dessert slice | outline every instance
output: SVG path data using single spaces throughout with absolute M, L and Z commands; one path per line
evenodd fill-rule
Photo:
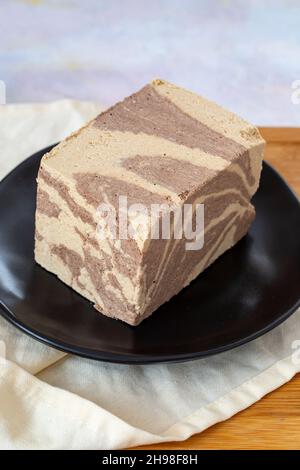
M 257 129 L 242 119 L 206 99 L 161 80 L 156 80 L 128 98 L 112 107 L 58 145 L 42 159 L 38 176 L 35 247 L 35 260 L 93 303 L 96 309 L 108 316 L 136 325 L 192 281 L 203 270 L 247 233 L 256 212 L 250 202 L 259 184 L 264 143 Z M 153 226 L 159 227 L 169 210 L 182 210 L 187 204 L 191 208 L 193 227 L 196 220 L 196 204 L 204 204 L 204 245 L 198 249 L 187 249 L 187 241 L 191 242 L 184 232 L 181 238 L 175 235 L 176 222 L 171 217 L 169 238 L 153 237 Z M 129 213 L 125 228 L 130 227 L 129 236 L 120 235 L 120 199 L 125 199 L 128 207 L 136 203 L 147 209 L 137 217 L 138 210 Z M 103 228 L 107 220 L 99 209 L 104 205 L 115 210 L 116 220 L 114 237 L 111 227 Z M 152 207 L 164 207 L 153 223 L 150 216 Z

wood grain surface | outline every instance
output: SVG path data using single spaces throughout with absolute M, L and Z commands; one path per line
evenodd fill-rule
M 300 373 L 293 380 L 268 395 L 247 409 L 239 413 L 227 421 L 218 424 L 199 434 L 195 435 L 183 442 L 173 442 L 141 447 L 139 449 L 239 449 L 300 449 Z M 300 196 L 300 128 L 260 128 L 261 132 L 267 143 L 265 159 L 279 171 L 296 193 Z

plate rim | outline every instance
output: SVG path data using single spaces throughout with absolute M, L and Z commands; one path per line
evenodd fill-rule
M 152 353 L 151 355 L 122 353 L 120 354 L 113 352 L 107 352 L 73 346 L 63 342 L 57 343 L 56 340 L 46 335 L 42 335 L 37 331 L 32 328 L 28 327 L 21 321 L 17 320 L 13 313 L 0 300 L 0 315 L 19 330 L 41 343 L 63 352 L 85 358 L 102 362 L 123 364 L 132 365 L 143 365 L 159 363 L 177 363 L 190 361 L 212 356 L 235 349 L 256 339 L 263 336 L 274 329 L 288 319 L 300 306 L 300 298 L 298 302 L 286 311 L 282 315 L 262 329 L 243 338 L 232 343 L 207 350 L 199 352 L 185 353 L 181 353 L 166 355 L 159 353 L 158 354 Z
M 266 334 L 281 324 L 291 316 L 300 306 L 300 295 L 298 301 L 287 310 L 263 328 L 256 332 L 250 334 L 231 343 L 213 348 L 203 351 L 197 352 L 169 354 L 155 353 L 148 354 L 140 353 L 130 353 L 126 352 L 122 353 L 95 350 L 74 345 L 61 341 L 57 342 L 55 338 L 41 333 L 33 328 L 29 327 L 23 322 L 19 320 L 5 303 L 0 298 L 0 315 L 19 330 L 41 343 L 63 352 L 98 361 L 131 365 L 136 365 L 162 363 L 177 363 L 200 359 L 222 353 L 236 348 L 252 341 Z M 52 144 L 32 154 L 7 173 L 0 181 L 0 185 L 14 173 L 30 160 L 38 157 L 50 151 L 56 144 Z M 263 160 L 263 165 L 272 171 L 297 203 L 300 210 L 300 200 L 295 192 L 280 174 L 271 164 Z

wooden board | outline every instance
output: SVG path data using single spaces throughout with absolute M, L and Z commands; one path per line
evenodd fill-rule
M 300 449 L 300 373 L 294 379 L 277 390 L 266 396 L 246 410 L 236 415 L 227 421 L 218 424 L 201 433 L 194 436 L 183 442 L 172 443 L 140 447 L 140 449 L 262 449 Z M 261 128 L 261 132 L 267 143 L 265 159 L 279 171 L 298 195 L 300 196 L 300 128 Z

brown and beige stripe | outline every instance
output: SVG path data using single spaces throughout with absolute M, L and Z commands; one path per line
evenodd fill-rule
M 61 143 L 42 159 L 38 180 L 35 257 L 37 262 L 93 302 L 96 308 L 105 314 L 135 325 L 178 292 L 219 256 L 238 241 L 247 231 L 254 217 L 254 210 L 249 200 L 258 188 L 264 143 L 256 128 L 232 113 L 201 97 L 163 81 L 156 80 L 100 115 L 79 131 Z M 205 246 L 198 252 L 185 251 L 185 240 L 150 240 L 148 236 L 130 240 L 96 240 L 97 208 L 100 203 L 107 202 L 117 208 L 119 195 L 127 195 L 129 204 L 139 202 L 149 207 L 152 203 L 176 204 L 205 202 Z

